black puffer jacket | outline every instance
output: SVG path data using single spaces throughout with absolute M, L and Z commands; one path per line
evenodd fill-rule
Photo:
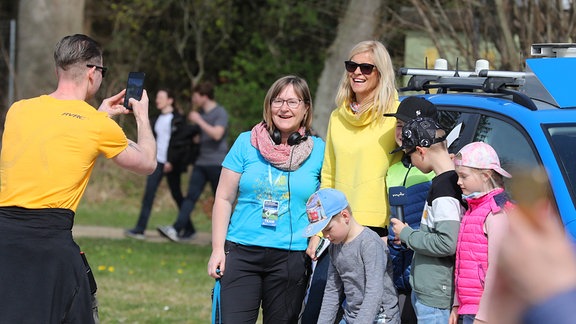
M 167 156 L 167 161 L 171 163 L 175 172 L 186 172 L 188 165 L 194 163 L 199 153 L 199 145 L 193 142 L 193 137 L 200 133 L 200 128 L 196 125 L 192 125 L 188 123 L 185 117 L 176 110 L 174 110 L 171 125 L 171 134 Z M 151 118 L 152 129 L 153 129 L 158 117 Z M 156 138 L 156 134 L 154 131 L 154 135 Z

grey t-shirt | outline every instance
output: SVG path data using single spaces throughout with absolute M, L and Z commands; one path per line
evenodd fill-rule
M 200 152 L 195 164 L 196 165 L 208 166 L 221 165 L 228 151 L 228 145 L 227 141 L 228 131 L 228 117 L 227 113 L 223 107 L 218 104 L 216 107 L 207 113 L 200 109 L 200 113 L 203 119 L 209 124 L 213 126 L 219 125 L 225 127 L 226 130 L 224 135 L 220 140 L 216 141 L 202 131 L 200 137 Z
M 388 248 L 381 238 L 374 232 L 366 227 L 362 232 L 349 243 L 333 244 L 328 247 L 331 260 L 328 272 L 328 276 L 318 323 L 333 324 L 338 310 L 345 297 L 344 318 L 347 323 L 373 323 L 378 314 L 384 313 L 386 318 L 385 323 L 400 323 L 397 292 L 392 280 L 392 265 L 390 261 Z

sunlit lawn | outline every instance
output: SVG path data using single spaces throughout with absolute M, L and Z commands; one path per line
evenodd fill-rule
M 102 323 L 209 323 L 211 309 L 210 294 L 214 282 L 206 273 L 206 264 L 210 254 L 210 246 L 197 246 L 185 244 L 143 242 L 130 239 L 115 240 L 109 239 L 96 239 L 78 238 L 77 242 L 87 254 L 98 285 L 99 312 Z
M 98 284 L 98 295 L 101 323 L 210 323 L 211 305 L 210 295 L 214 282 L 206 273 L 206 265 L 211 252 L 211 246 L 199 246 L 188 244 L 158 243 L 126 239 L 110 239 L 76 238 L 77 242 L 88 258 Z M 93 177 L 75 217 L 75 225 L 92 225 L 116 227 L 125 229 L 133 227 L 138 216 L 145 181 L 145 177 L 122 171 L 111 163 L 99 161 L 94 171 Z M 156 226 L 170 224 L 175 220 L 177 210 L 170 196 L 164 181 L 159 190 L 148 228 L 149 231 L 155 231 Z M 211 220 L 205 213 L 208 204 L 206 198 L 211 195 L 206 191 L 193 214 L 194 223 L 199 231 L 210 232 Z M 186 190 L 188 177 L 183 175 L 183 185 Z

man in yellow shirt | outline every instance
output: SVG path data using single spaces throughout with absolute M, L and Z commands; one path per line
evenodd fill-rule
M 0 265 L 0 323 L 93 323 L 91 291 L 79 248 L 73 240 L 71 231 L 74 220 L 75 211 L 87 185 L 97 157 L 102 154 L 123 168 L 142 174 L 150 174 L 156 168 L 156 146 L 148 118 L 148 98 L 145 90 L 140 101 L 129 99 L 138 129 L 137 143 L 127 139 L 123 131 L 111 116 L 129 112 L 122 104 L 125 90 L 104 100 L 97 111 L 86 102 L 98 91 L 107 69 L 103 66 L 102 50 L 99 44 L 88 36 L 77 34 L 64 37 L 56 46 L 54 53 L 58 83 L 57 89 L 50 94 L 15 102 L 7 113 L 0 157 Z

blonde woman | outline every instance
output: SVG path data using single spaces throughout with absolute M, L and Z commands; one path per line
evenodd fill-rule
M 344 70 L 336 98 L 336 108 L 330 116 L 326 140 L 326 147 L 322 169 L 321 188 L 337 188 L 348 197 L 354 216 L 359 223 L 373 230 L 384 240 L 388 233 L 389 211 L 385 178 L 389 166 L 400 160 L 401 154 L 388 154 L 396 148 L 395 135 L 396 121 L 394 117 L 385 117 L 384 113 L 395 113 L 399 103 L 395 83 L 395 75 L 390 56 L 384 45 L 377 41 L 362 41 L 354 46 L 344 64 Z M 322 300 L 328 262 L 327 257 L 323 256 L 317 263 L 302 323 L 316 323 L 319 307 Z M 319 236 L 313 236 L 307 254 L 316 261 L 315 250 L 320 240 Z

